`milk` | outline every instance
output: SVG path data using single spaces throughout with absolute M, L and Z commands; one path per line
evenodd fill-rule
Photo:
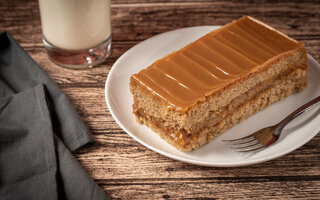
M 67 50 L 85 50 L 97 46 L 109 37 L 111 33 L 110 15 L 110 0 L 39 0 L 39 4 L 41 17 L 41 21 L 44 39 L 56 47 Z

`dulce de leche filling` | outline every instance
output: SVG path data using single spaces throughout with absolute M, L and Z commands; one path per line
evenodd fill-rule
M 300 47 L 302 44 L 277 31 L 264 23 L 251 17 L 246 16 L 222 27 L 217 30 L 211 32 L 185 47 L 158 60 L 148 67 L 130 77 L 135 80 L 148 90 L 152 94 L 163 100 L 166 105 L 179 111 L 183 112 L 200 101 L 204 101 L 208 95 L 238 78 L 247 76 L 251 72 L 257 69 L 269 60 L 283 53 Z

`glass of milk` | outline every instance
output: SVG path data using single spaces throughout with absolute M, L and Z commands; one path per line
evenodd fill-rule
M 109 56 L 111 47 L 111 19 L 110 0 L 39 0 L 39 5 L 40 11 L 44 45 L 51 60 L 55 63 L 61 66 L 78 69 L 83 68 L 90 68 L 100 63 Z

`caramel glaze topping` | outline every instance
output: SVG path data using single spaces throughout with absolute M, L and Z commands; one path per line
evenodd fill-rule
M 247 76 L 251 72 L 258 69 L 264 63 L 270 59 L 283 53 L 298 48 L 302 44 L 290 38 L 252 17 L 245 16 L 224 26 L 217 30 L 211 32 L 185 47 L 158 60 L 146 69 L 141 70 L 138 74 L 135 74 L 130 78 L 134 79 L 152 93 L 164 101 L 167 106 L 181 112 L 185 112 L 190 107 L 200 101 L 204 101 L 208 95 L 238 78 Z

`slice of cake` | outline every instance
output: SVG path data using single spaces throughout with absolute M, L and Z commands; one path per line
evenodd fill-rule
M 150 66 L 131 76 L 130 83 L 130 89 L 133 95 L 133 112 L 138 122 L 148 126 L 168 142 L 180 150 L 189 151 L 197 148 L 209 142 L 222 133 L 236 124 L 273 103 L 305 88 L 307 84 L 306 52 L 302 44 L 254 18 L 245 16 L 222 27 L 217 30 L 211 32 L 185 47 L 158 60 Z

